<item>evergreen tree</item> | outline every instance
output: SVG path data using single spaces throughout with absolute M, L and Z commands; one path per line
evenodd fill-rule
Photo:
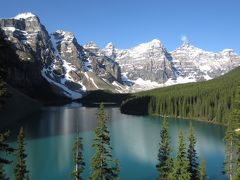
M 202 161 L 200 165 L 200 171 L 199 169 L 200 173 L 199 179 L 202 180 L 206 180 L 207 177 L 206 172 L 206 165 L 205 161 Z
M 17 158 L 15 167 L 14 172 L 14 180 L 22 180 L 27 179 L 28 173 L 28 172 L 26 164 L 26 160 L 27 154 L 25 152 L 25 137 L 23 128 L 21 126 L 20 131 L 18 137 L 18 143 L 17 154 Z
M 7 179 L 4 169 L 4 165 L 10 164 L 11 162 L 10 160 L 6 159 L 6 155 L 13 153 L 14 149 L 10 147 L 8 143 L 7 144 L 7 139 L 9 136 L 10 132 L 8 131 L 4 133 L 0 133 L 0 155 L 5 154 L 5 157 L 0 157 L 0 179 L 3 180 Z
M 178 151 L 176 157 L 176 159 L 174 163 L 174 168 L 172 177 L 177 180 L 190 180 L 190 174 L 188 170 L 189 170 L 189 162 L 187 158 L 186 146 L 184 140 L 183 132 L 181 131 L 179 132 L 178 143 Z
M 109 131 L 107 127 L 107 123 L 108 117 L 106 112 L 105 112 L 103 104 L 101 104 L 98 111 L 97 116 L 98 122 L 98 126 L 95 130 L 95 136 L 93 141 L 94 141 L 92 146 L 96 151 L 93 157 L 92 158 L 92 163 L 91 161 L 92 167 L 92 172 L 90 178 L 91 179 L 96 180 L 94 179 L 103 180 L 118 179 L 119 169 L 118 161 L 113 159 L 112 154 L 112 149 L 110 145 L 110 136 Z
M 225 174 L 226 172 L 229 176 L 230 180 L 232 180 L 237 172 L 237 161 L 238 155 L 237 150 L 238 152 L 239 137 L 236 131 L 239 127 L 240 117 L 240 85 L 239 85 L 236 90 L 233 108 L 231 113 L 229 117 L 227 130 L 225 136 L 224 141 L 225 139 L 225 163 L 224 161 L 225 167 Z
M 72 179 L 75 180 L 82 180 L 83 178 L 81 177 L 81 173 L 83 173 L 85 165 L 84 159 L 83 156 L 83 149 L 82 138 L 78 136 L 76 138 L 75 142 L 73 146 L 73 161 L 75 165 L 75 169 L 72 173 Z
M 189 171 L 191 175 L 191 180 L 193 180 L 197 179 L 199 174 L 198 169 L 199 171 L 198 163 L 198 159 L 195 147 L 196 147 L 196 138 L 194 132 L 194 130 L 192 126 L 192 123 L 190 123 L 189 132 L 189 138 L 188 136 L 189 141 L 188 154 L 187 153 L 189 164 Z
M 159 161 L 156 167 L 159 173 L 158 179 L 164 179 L 162 180 L 169 179 L 169 175 L 171 174 L 173 166 L 173 160 L 171 156 L 170 139 L 168 129 L 168 123 L 166 118 L 164 118 L 163 125 L 162 129 L 160 133 L 161 140 L 159 144 L 160 146 L 158 154 L 158 161 Z
M 237 169 L 235 177 L 236 180 L 239 180 L 240 178 L 240 134 L 238 134 L 238 138 L 239 138 L 238 143 L 237 147 L 238 145 L 237 152 L 237 158 L 238 156 L 237 161 Z
M 4 108 L 5 102 L 5 100 L 1 97 L 7 97 L 9 95 L 7 89 L 7 85 L 3 80 L 0 75 L 0 110 Z
M 3 81 L 6 80 L 6 76 L 7 74 L 5 68 L 6 68 L 3 64 L 0 68 L 0 97 L 6 97 L 7 95 L 7 84 Z
M 0 75 L 0 97 L 4 97 L 7 96 L 7 85 L 6 84 L 1 77 Z
M 232 180 L 236 171 L 235 166 L 236 168 L 236 159 L 233 157 L 236 157 L 236 148 L 235 144 L 237 144 L 239 139 L 238 140 L 237 135 L 235 131 L 235 127 L 233 121 L 232 123 L 232 119 L 230 119 L 228 125 L 226 133 L 224 140 L 225 140 L 225 163 L 224 161 L 225 167 L 225 174 L 226 172 L 229 176 L 230 180 Z
M 6 176 L 4 168 L 4 164 L 2 163 L 0 163 L 0 179 L 3 180 L 8 180 L 7 176 Z
M 237 160 L 236 165 L 236 170 L 235 179 L 238 180 L 240 179 L 240 116 L 237 116 L 238 119 L 236 119 L 235 126 L 235 131 L 237 134 L 236 147 L 237 151 L 236 155 L 237 159 L 236 157 Z M 239 90 L 238 88 L 237 93 L 235 100 L 235 105 L 238 110 L 240 109 L 240 88 Z M 239 86 L 238 87 L 239 89 Z

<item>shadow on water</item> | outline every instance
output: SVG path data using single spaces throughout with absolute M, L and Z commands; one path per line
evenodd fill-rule
M 11 134 L 10 141 L 14 141 L 16 138 L 20 127 L 23 127 L 26 133 L 27 139 L 34 139 L 47 137 L 60 135 L 67 134 L 73 134 L 77 132 L 76 126 L 79 125 L 78 130 L 82 132 L 86 131 L 90 131 L 94 129 L 97 125 L 96 115 L 98 107 L 98 105 L 93 106 L 89 107 L 82 107 L 82 105 L 78 103 L 72 103 L 67 105 L 61 106 L 47 107 L 43 107 L 41 111 L 25 118 L 20 121 L 14 125 L 9 127 Z M 107 105 L 106 110 L 108 107 L 112 107 L 116 108 L 118 106 L 112 105 L 114 106 Z
M 21 126 L 24 128 L 26 135 L 27 139 L 32 139 L 41 138 L 60 135 L 65 131 L 66 134 L 66 127 L 68 133 L 75 133 L 76 130 L 75 125 L 77 121 L 81 121 L 81 119 L 80 115 L 82 110 L 83 111 L 82 107 L 80 110 L 81 104 L 76 103 L 72 103 L 72 104 L 62 106 L 50 107 L 43 107 L 41 111 L 37 113 L 31 115 L 25 118 L 20 120 L 19 122 L 14 125 L 9 127 L 11 134 L 10 140 L 15 140 L 19 130 Z M 89 123 L 89 128 L 94 127 L 94 124 Z M 86 130 L 88 129 L 83 129 L 82 125 L 80 128 L 82 130 Z

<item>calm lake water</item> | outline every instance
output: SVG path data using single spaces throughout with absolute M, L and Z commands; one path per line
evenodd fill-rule
M 71 179 L 70 174 L 74 167 L 72 160 L 72 147 L 78 127 L 84 140 L 84 156 L 86 163 L 86 168 L 84 172 L 85 179 L 89 178 L 91 157 L 94 152 L 91 146 L 93 135 L 93 130 L 97 125 L 96 116 L 97 108 L 81 107 L 78 103 L 60 107 L 49 107 L 43 108 L 42 112 L 26 119 L 21 123 L 26 133 L 27 141 L 26 149 L 28 154 L 27 163 L 30 174 L 30 179 L 37 180 L 66 180 Z M 158 117 L 144 116 L 134 116 L 121 114 L 118 107 L 107 107 L 106 110 L 110 116 L 109 127 L 111 134 L 111 142 L 114 156 L 120 161 L 120 179 L 129 180 L 142 180 L 155 179 L 157 175 L 155 165 L 157 162 L 157 156 L 160 138 L 160 131 L 162 124 L 162 118 Z M 204 123 L 202 122 L 192 121 L 193 127 L 195 128 L 197 140 L 197 152 L 200 160 L 206 160 L 207 174 L 209 179 L 217 179 L 215 180 L 228 179 L 222 175 L 224 156 L 224 147 L 223 140 L 225 128 L 221 126 Z M 174 157 L 176 152 L 178 131 L 182 128 L 187 138 L 189 125 L 189 121 L 181 119 L 169 119 L 169 124 L 172 148 Z M 20 126 L 11 127 L 12 136 L 15 137 Z M 8 175 L 13 173 L 12 168 L 7 168 Z M 16 141 L 11 144 L 16 147 Z

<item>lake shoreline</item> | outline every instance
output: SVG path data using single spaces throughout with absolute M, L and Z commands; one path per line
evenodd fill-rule
M 149 115 L 145 115 L 148 116 L 157 116 L 165 118 L 164 117 L 170 118 L 183 119 L 190 120 L 191 122 L 191 120 L 195 121 L 204 122 L 210 124 L 220 125 L 226 127 L 227 127 L 227 125 L 223 123 L 212 121 L 207 121 L 205 120 L 192 117 L 183 117 L 177 116 L 179 117 L 173 116 L 165 116 L 156 114 L 153 114 Z

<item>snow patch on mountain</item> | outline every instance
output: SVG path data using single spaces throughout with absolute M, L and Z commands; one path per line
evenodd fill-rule
M 13 32 L 17 29 L 14 27 L 3 27 L 1 28 L 5 31 L 9 31 Z
M 136 79 L 138 80 L 133 81 L 135 84 L 136 85 L 144 86 L 148 88 L 153 88 L 161 86 L 159 83 L 148 80 L 144 80 L 141 78 Z
M 17 16 L 14 17 L 14 19 L 25 19 L 35 17 L 37 16 L 35 15 L 30 12 L 25 12 L 27 13 L 22 13 L 17 15 Z
M 73 99 L 78 99 L 82 97 L 82 94 L 79 93 L 71 90 L 64 85 L 65 84 L 58 83 L 52 79 L 47 76 L 48 72 L 49 74 L 49 69 L 43 68 L 41 72 L 42 75 L 49 83 L 58 87 L 61 88 L 61 89 L 64 94 L 65 95 L 70 98 Z
M 51 40 L 56 58 L 51 65 L 47 68 L 44 67 L 42 71 L 42 75 L 46 80 L 52 84 L 56 85 L 58 88 L 62 89 L 65 95 L 72 99 L 75 99 L 83 97 L 80 91 L 85 91 L 87 90 L 85 86 L 80 81 L 76 82 L 74 82 L 73 78 L 71 77 L 70 72 L 75 71 L 76 69 L 73 65 L 62 58 L 57 48 L 57 46 L 59 42 L 52 34 L 51 36 Z M 54 72 L 52 72 L 58 68 L 58 64 L 59 62 L 64 69 L 65 70 L 65 74 L 63 76 L 59 77 L 59 79 L 57 82 L 54 78 Z M 77 83 L 81 86 L 81 89 L 79 89 L 76 91 L 74 91 L 67 86 L 66 83 L 68 82 L 72 82 Z
M 90 80 L 92 83 L 96 88 L 97 89 L 101 89 L 95 84 L 97 83 L 95 83 L 93 78 L 90 78 Z
M 179 76 L 176 80 L 172 79 L 167 80 L 163 85 L 164 86 L 169 86 L 179 84 L 183 84 L 192 82 L 196 82 L 197 81 L 193 76 L 191 77 L 192 76 L 188 77 L 183 77 Z

